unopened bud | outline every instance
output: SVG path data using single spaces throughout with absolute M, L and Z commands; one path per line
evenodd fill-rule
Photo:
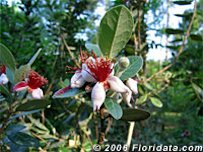
M 126 57 L 121 57 L 119 60 L 119 66 L 122 68 L 127 68 L 129 66 L 130 62 L 128 58 Z

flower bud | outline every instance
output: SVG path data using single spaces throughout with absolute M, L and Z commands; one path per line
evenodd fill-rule
M 0 85 L 3 84 L 7 84 L 9 80 L 8 79 L 6 75 L 7 74 L 2 73 L 0 77 Z
M 106 93 L 102 83 L 97 82 L 93 88 L 92 91 L 91 95 L 91 99 L 93 103 L 93 109 L 94 111 L 99 110 L 105 100 L 106 96 Z
M 131 89 L 134 94 L 138 94 L 138 92 L 137 81 L 131 78 L 130 78 L 126 81 L 126 85 L 130 88 L 130 91 Z
M 43 98 L 44 94 L 43 96 L 43 92 L 42 89 L 38 88 L 33 90 L 32 91 L 32 97 L 35 99 L 39 99 Z
M 122 68 L 127 68 L 129 66 L 130 62 L 128 58 L 126 57 L 121 57 L 119 60 L 119 66 Z

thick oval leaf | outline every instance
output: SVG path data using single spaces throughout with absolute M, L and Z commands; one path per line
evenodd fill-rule
M 117 120 L 121 118 L 123 114 L 122 108 L 121 107 L 117 102 L 112 100 L 113 99 L 107 98 L 104 103 L 104 104 L 108 111 L 113 117 L 114 118 Z
M 64 93 L 55 93 L 53 96 L 53 98 L 67 98 L 72 97 L 80 93 L 82 93 L 84 92 L 76 88 L 68 88 L 68 90 L 65 90 Z M 60 90 L 56 92 L 59 92 L 63 90 L 63 89 Z M 68 87 L 64 88 L 65 89 Z
M 163 103 L 157 98 L 153 97 L 150 97 L 150 99 L 153 105 L 159 108 L 163 107 Z
M 29 111 L 33 110 L 46 108 L 47 106 L 51 104 L 51 100 L 31 100 L 27 101 L 28 102 L 22 104 L 16 108 L 16 111 Z
M 143 104 L 147 99 L 148 97 L 148 95 L 146 94 L 142 96 L 137 100 L 136 104 L 139 105 Z
M 203 40 L 201 35 L 195 34 L 190 34 L 190 38 L 193 40 L 198 41 L 202 41 Z
M 184 31 L 180 29 L 178 29 L 166 28 L 165 31 L 167 34 L 184 34 Z
M 112 58 L 116 56 L 125 46 L 129 40 L 131 36 L 133 28 L 133 19 L 131 14 L 129 10 L 124 6 L 116 6 L 107 12 L 103 18 L 100 24 L 98 36 L 98 43 L 101 50 L 104 55 Z
M 93 51 L 96 55 L 97 56 L 101 56 L 102 54 L 100 49 L 98 45 L 97 44 L 93 44 L 89 42 L 87 42 L 86 41 L 85 46 L 88 50 L 89 51 Z
M 9 135 L 6 136 L 10 139 L 8 140 L 10 140 L 14 143 L 19 146 L 32 147 L 39 147 L 39 141 L 35 138 L 25 133 L 21 132 L 17 132 L 17 133 Z
M 123 115 L 121 119 L 121 120 L 128 121 L 139 121 L 147 119 L 150 115 L 150 113 L 146 111 L 139 109 L 135 109 L 129 108 L 127 109 L 123 109 Z
M 187 5 L 191 4 L 193 0 L 179 0 L 177 1 L 173 1 L 174 4 L 183 5 Z
M 130 61 L 130 65 L 124 70 L 120 78 L 121 80 L 125 80 L 134 76 L 138 73 L 141 68 L 143 64 L 143 61 L 141 57 L 137 56 L 130 56 L 128 57 Z
M 28 74 L 31 69 L 30 65 L 28 64 L 26 65 L 24 65 L 20 67 L 20 68 L 15 71 L 14 80 L 15 83 L 19 82 L 23 80 L 27 77 Z
M 7 47 L 0 43 L 0 63 L 4 64 L 7 68 L 8 67 L 13 73 L 15 70 L 15 60 L 12 54 Z

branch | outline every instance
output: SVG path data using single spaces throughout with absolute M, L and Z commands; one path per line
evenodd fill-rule
M 162 69 L 157 72 L 147 79 L 146 82 L 150 81 L 151 80 L 158 75 L 164 72 L 174 65 L 178 59 L 179 57 L 182 53 L 184 49 L 186 42 L 188 38 L 189 37 L 193 22 L 194 22 L 194 19 L 196 15 L 197 4 L 196 0 L 194 2 L 194 8 L 193 15 L 192 17 L 189 25 L 185 36 L 184 35 L 183 44 L 181 46 L 175 59 L 172 63 L 166 66 Z
M 78 63 L 70 49 L 68 45 L 65 40 L 64 36 L 62 35 L 61 35 L 63 42 L 65 45 L 66 49 L 67 49 L 70 56 L 73 61 L 76 65 L 78 67 L 80 67 L 79 63 Z

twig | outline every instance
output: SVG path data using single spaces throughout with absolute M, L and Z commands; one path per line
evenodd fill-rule
M 196 0 L 194 2 L 194 8 L 193 15 L 192 17 L 189 25 L 185 36 L 184 35 L 183 43 L 180 48 L 176 57 L 173 62 L 157 72 L 147 79 L 146 82 L 147 82 L 153 79 L 153 78 L 167 70 L 175 64 L 179 57 L 182 53 L 185 46 L 186 42 L 188 38 L 189 37 L 193 22 L 194 22 L 194 19 L 196 15 L 197 4 Z
M 72 60 L 73 60 L 77 67 L 80 67 L 79 63 L 78 63 L 70 49 L 68 45 L 65 40 L 64 36 L 62 35 L 61 35 L 63 42 L 65 45 L 66 49 L 67 49 L 70 56 Z

